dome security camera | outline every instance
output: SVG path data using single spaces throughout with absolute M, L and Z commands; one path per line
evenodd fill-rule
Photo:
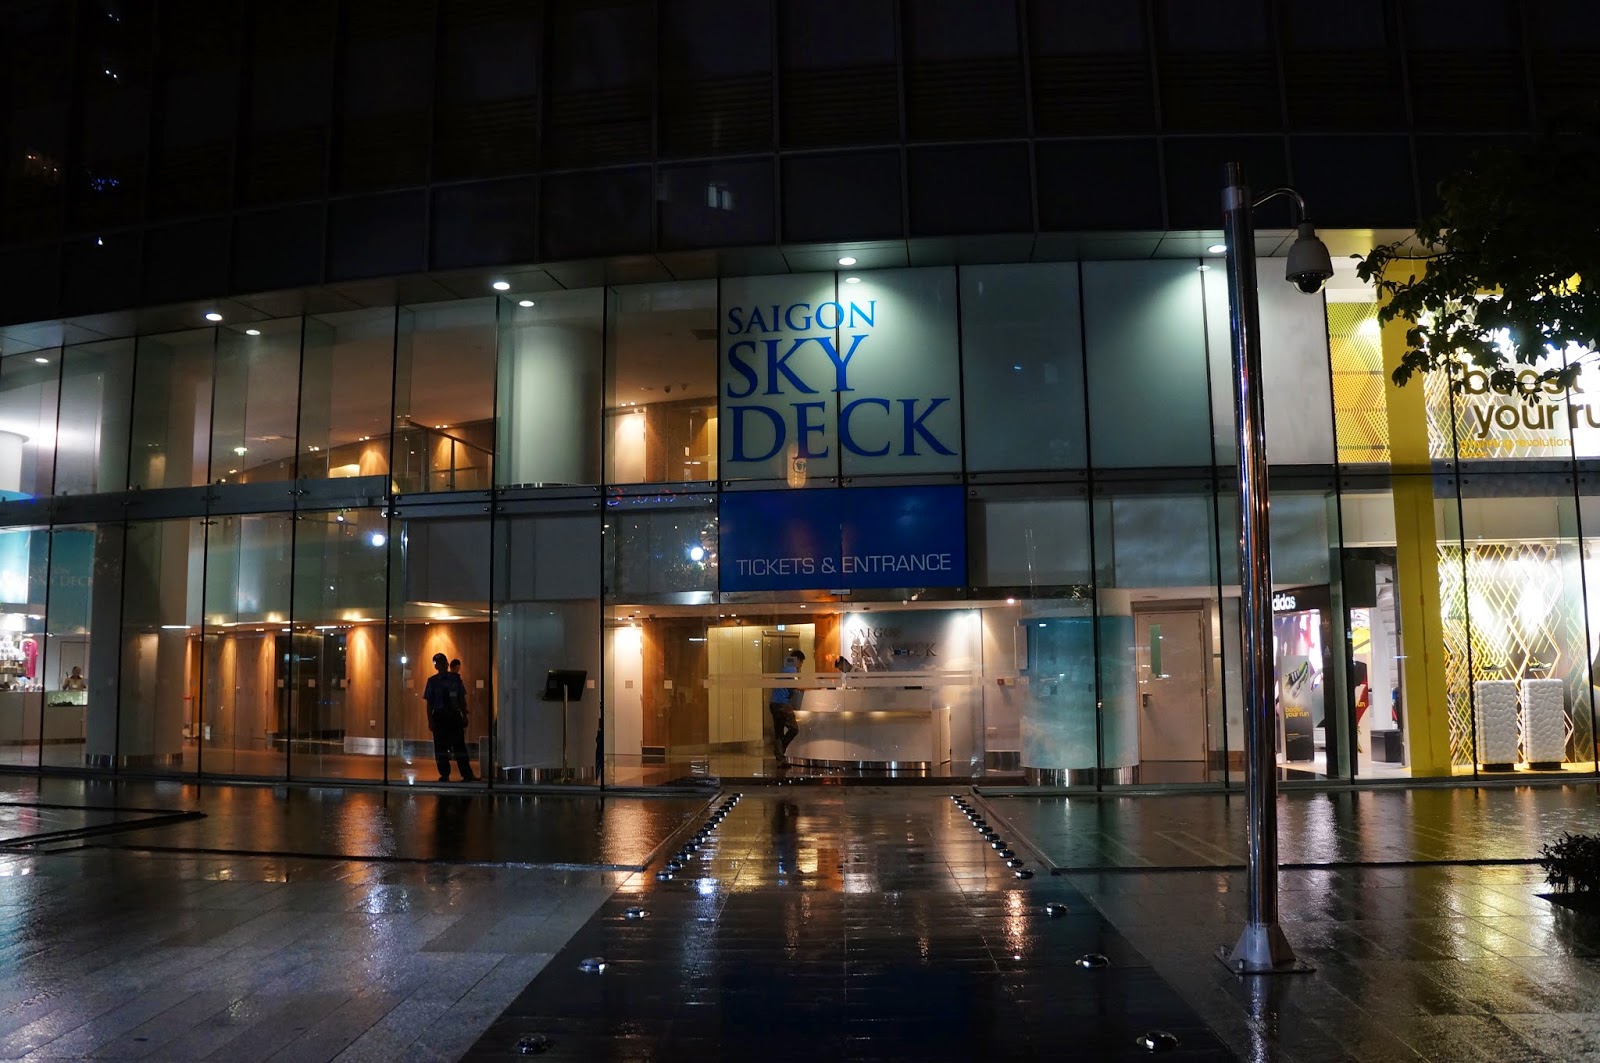
M 1303 221 L 1297 227 L 1298 235 L 1287 256 L 1285 275 L 1287 280 L 1305 294 L 1312 295 L 1317 294 L 1334 274 L 1329 252 L 1325 244 L 1316 236 L 1313 224 Z

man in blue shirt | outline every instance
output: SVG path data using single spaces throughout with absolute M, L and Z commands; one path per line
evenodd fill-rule
M 786 763 L 786 750 L 798 732 L 797 719 L 795 713 L 803 697 L 803 691 L 791 686 L 781 686 L 769 691 L 769 709 L 773 723 L 773 734 L 777 760 L 781 764 Z M 795 647 L 787 653 L 782 671 L 786 675 L 797 675 L 805 658 L 804 652 Z

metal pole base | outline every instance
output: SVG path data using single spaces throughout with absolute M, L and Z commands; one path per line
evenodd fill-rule
M 1259 925 L 1247 925 L 1235 946 L 1230 951 L 1227 946 L 1218 947 L 1217 954 L 1218 960 L 1237 974 L 1309 973 L 1314 969 L 1296 958 L 1278 923 Z

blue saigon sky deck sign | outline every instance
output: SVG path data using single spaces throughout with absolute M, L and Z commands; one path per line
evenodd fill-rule
M 965 491 L 958 486 L 902 487 L 724 492 L 719 503 L 719 583 L 722 591 L 825 590 L 961 586 L 966 582 Z
M 956 342 L 955 293 L 953 271 L 910 269 L 861 274 L 853 284 L 834 274 L 741 278 L 724 281 L 721 294 L 720 461 L 724 478 L 771 478 L 793 483 L 815 477 L 877 473 L 953 471 L 960 470 L 960 384 Z

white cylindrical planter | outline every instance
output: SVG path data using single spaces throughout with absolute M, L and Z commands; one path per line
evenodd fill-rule
M 1524 758 L 1536 767 L 1558 767 L 1565 760 L 1567 741 L 1567 723 L 1565 707 L 1565 683 L 1557 679 L 1526 679 L 1521 682 L 1522 708 L 1522 742 Z
M 1510 680 L 1482 680 L 1474 683 L 1474 705 L 1478 761 L 1482 765 L 1508 768 L 1516 763 L 1518 756 L 1518 713 L 1517 682 Z

